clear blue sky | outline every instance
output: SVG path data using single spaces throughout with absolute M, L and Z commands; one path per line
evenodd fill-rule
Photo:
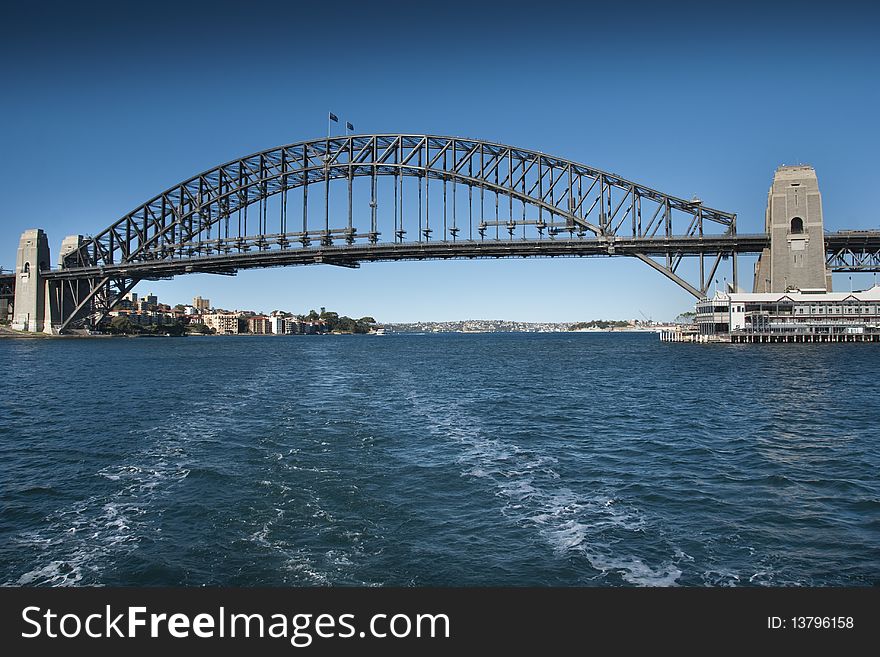
M 828 229 L 878 227 L 880 216 L 876 211 L 880 50 L 877 9 L 846 3 L 774 3 L 773 8 L 741 3 L 659 3 L 590 7 L 580 2 L 449 2 L 330 2 L 306 9 L 298 3 L 239 2 L 179 3 L 20 3 L 5 6 L 0 35 L 2 83 L 0 267 L 11 268 L 19 235 L 30 226 L 47 230 L 54 256 L 64 234 L 97 232 L 163 189 L 211 166 L 261 149 L 325 135 L 327 109 L 354 123 L 358 132 L 429 133 L 484 138 L 539 150 L 589 164 L 678 196 L 699 196 L 710 206 L 737 213 L 740 232 L 762 231 L 766 193 L 776 165 L 803 162 L 817 167 Z M 357 271 L 321 266 L 243 272 L 236 278 L 193 275 L 137 287 L 173 304 L 200 294 L 222 307 L 301 311 L 324 306 L 355 316 L 374 315 L 381 321 L 481 318 L 557 321 L 648 316 L 666 320 L 691 307 L 693 298 L 642 263 L 624 258 L 367 264 Z M 872 284 L 869 276 L 854 277 L 856 288 Z M 742 259 L 743 280 L 749 278 L 752 262 Z M 846 276 L 835 278 L 837 290 L 850 286 Z

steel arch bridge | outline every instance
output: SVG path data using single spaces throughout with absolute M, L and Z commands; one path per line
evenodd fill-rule
M 767 243 L 767 235 L 736 235 L 736 215 L 704 206 L 701 201 L 678 198 L 593 167 L 530 150 L 479 140 L 427 135 L 382 134 L 329 137 L 277 147 L 225 163 L 193 177 L 157 195 L 94 236 L 62 248 L 62 268 L 45 272 L 45 278 L 54 279 L 62 330 L 98 323 L 137 282 L 195 272 L 230 274 L 244 268 L 321 263 L 355 267 L 365 261 L 548 256 L 628 255 L 642 260 L 698 298 L 707 291 L 722 260 L 732 255 L 733 281 L 736 277 L 736 253 L 758 253 Z M 697 280 L 688 281 L 679 266 L 688 255 L 699 261 Z

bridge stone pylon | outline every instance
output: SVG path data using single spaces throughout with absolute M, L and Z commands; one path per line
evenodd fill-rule
M 770 246 L 763 250 L 755 266 L 754 292 L 783 292 L 791 289 L 831 291 L 831 275 L 826 266 L 826 250 L 821 196 L 814 168 L 807 165 L 787 166 L 783 165 L 776 170 L 769 192 L 765 220 L 766 230 L 770 238 Z
M 22 234 L 16 256 L 15 281 L 15 300 L 12 327 L 17 330 L 35 332 L 44 332 L 46 325 L 46 282 L 43 274 L 49 270 L 50 254 L 47 236 L 42 229 L 29 229 Z

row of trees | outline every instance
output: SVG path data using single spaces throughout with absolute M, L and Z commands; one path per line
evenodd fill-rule
M 602 329 L 627 327 L 629 325 L 627 321 L 613 320 L 592 320 L 588 322 L 581 322 L 574 324 L 570 327 L 570 330 L 580 330 L 592 328 Z
M 180 321 L 170 324 L 142 326 L 135 324 L 126 316 L 118 316 L 111 319 L 107 331 L 112 334 L 125 335 L 158 335 L 181 336 L 186 332 L 187 327 L 184 323 Z
M 324 325 L 326 332 L 335 332 L 361 334 L 368 333 L 372 327 L 377 323 L 373 317 L 367 316 L 358 319 L 354 319 L 344 315 L 342 316 L 335 312 L 329 311 L 322 307 L 320 313 L 312 310 L 306 315 L 301 318 L 305 321 L 321 321 Z

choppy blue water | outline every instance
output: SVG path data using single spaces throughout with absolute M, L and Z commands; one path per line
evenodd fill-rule
M 877 391 L 880 351 L 875 345 L 696 345 L 660 343 L 655 335 L 557 334 L 234 337 L 228 338 L 64 340 L 0 340 L 0 584 L 46 585 L 867 585 L 880 583 L 880 501 Z

